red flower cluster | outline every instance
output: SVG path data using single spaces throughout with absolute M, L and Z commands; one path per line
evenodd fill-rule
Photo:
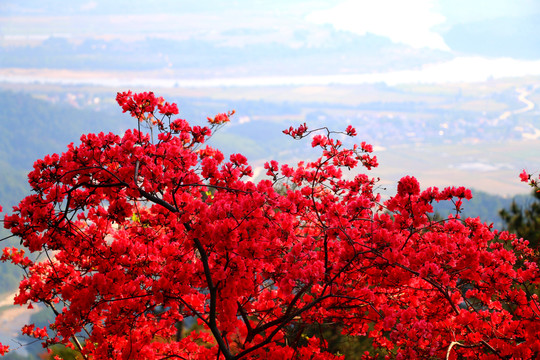
M 418 195 L 420 192 L 420 186 L 419 182 L 413 177 L 407 176 L 403 178 L 398 182 L 397 191 L 399 196 L 403 196 Z
M 520 172 L 520 180 L 523 182 L 529 183 L 529 185 L 535 189 L 536 189 L 537 192 L 540 192 L 540 174 L 537 181 L 531 174 L 528 174 L 524 169 L 521 174 Z
M 213 118 L 208 117 L 207 120 L 208 118 L 209 123 L 215 125 L 220 125 L 229 122 L 232 115 L 234 115 L 235 111 L 234 110 L 227 113 L 222 113 L 217 115 Z
M 289 135 L 294 138 L 297 139 L 298 139 L 302 138 L 307 131 L 308 129 L 306 123 L 304 123 L 297 128 L 293 128 L 292 125 L 290 128 L 283 131 L 284 134 Z
M 177 104 L 174 103 L 170 104 L 164 101 L 163 97 L 156 97 L 153 92 L 146 92 L 133 94 L 130 90 L 126 92 L 117 93 L 116 101 L 122 108 L 124 113 L 129 111 L 133 117 L 141 119 L 141 116 L 146 113 L 154 113 L 157 109 L 159 113 L 166 116 L 177 115 L 178 113 L 178 109 Z
M 134 94 L 130 91 L 126 92 L 118 93 L 116 99 L 117 103 L 122 107 L 123 112 L 130 112 L 131 115 L 141 120 L 142 116 L 146 113 L 153 113 L 156 107 L 159 103 L 161 99 L 160 98 L 156 98 L 153 92 L 146 92 Z
M 348 175 L 347 170 L 378 165 L 369 143 L 348 148 L 323 128 L 311 139 L 322 155 L 317 159 L 292 165 L 270 161 L 264 166 L 270 179 L 252 182 L 252 170 L 243 154 L 232 154 L 227 162 L 220 150 L 201 146 L 211 134 L 211 129 L 227 121 L 231 113 L 210 118 L 210 127 L 193 126 L 180 118 L 160 127 L 156 144 L 149 135 L 131 129 L 121 136 L 101 133 L 82 136 L 79 146 L 69 145 L 65 153 L 38 160 L 28 178 L 33 191 L 3 221 L 31 252 L 46 252 L 39 263 L 16 249 L 4 249 L 1 260 L 12 262 L 26 270 L 16 298 L 16 304 L 40 303 L 51 308 L 56 317 L 47 329 L 27 325 L 22 332 L 50 344 L 73 344 L 84 359 L 292 359 L 344 359 L 331 351 L 322 331 L 308 332 L 320 326 L 331 326 L 344 335 L 369 337 L 372 345 L 362 359 L 382 357 L 402 359 L 436 358 L 459 359 L 534 358 L 540 357 L 539 274 L 537 254 L 527 246 L 527 241 L 494 229 L 476 219 L 460 219 L 459 212 L 463 200 L 472 198 L 467 188 L 422 189 L 414 176 L 400 179 L 396 195 L 383 202 L 374 191 L 377 180 L 358 172 Z M 117 102 L 139 120 L 159 112 L 167 117 L 177 112 L 176 105 L 164 102 L 150 93 L 134 94 L 118 93 Z M 454 201 L 457 213 L 441 220 L 433 220 L 433 201 Z M 194 317 L 201 329 L 180 337 L 176 328 L 186 317 Z M 302 138 L 313 132 L 304 125 L 284 131 L 294 138 Z M 352 136 L 357 132 L 350 126 L 344 133 Z M 8 350 L 0 343 L 0 355 Z
M 32 324 L 31 325 L 27 325 L 23 326 L 22 331 L 21 329 L 22 334 L 27 335 L 31 337 L 40 338 L 42 339 L 48 337 L 46 327 L 42 328 L 39 328 Z

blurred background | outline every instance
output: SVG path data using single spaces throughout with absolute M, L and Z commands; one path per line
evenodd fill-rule
M 403 175 L 416 175 L 423 187 L 468 186 L 476 197 L 465 208 L 466 215 L 478 216 L 500 228 L 505 227 L 497 211 L 510 205 L 514 196 L 519 205 L 532 202 L 527 185 L 519 182 L 518 174 L 524 169 L 537 175 L 540 170 L 540 2 L 533 0 L 381 0 L 377 1 L 281 0 L 196 1 L 178 0 L 145 1 L 133 0 L 49 1 L 33 0 L 0 0 L 0 203 L 6 212 L 29 192 L 25 177 L 36 159 L 52 152 L 61 153 L 69 142 L 76 142 L 82 133 L 105 131 L 121 132 L 135 126 L 134 119 L 122 113 L 114 101 L 117 91 L 151 91 L 179 104 L 180 116 L 194 123 L 202 123 L 209 116 L 235 109 L 234 121 L 214 136 L 210 143 L 228 153 L 245 153 L 260 178 L 263 163 L 271 159 L 292 163 L 317 156 L 309 148 L 308 141 L 297 142 L 280 133 L 284 128 L 306 122 L 309 128 L 325 126 L 337 131 L 353 124 L 359 133 L 355 141 L 372 143 L 381 166 L 368 173 L 381 178 L 379 191 L 388 196 Z M 9 305 L 20 275 L 5 263 L 0 265 L 0 342 L 22 348 L 12 358 L 36 358 L 42 348 L 15 334 L 33 316 L 32 321 L 47 323 L 47 314 Z

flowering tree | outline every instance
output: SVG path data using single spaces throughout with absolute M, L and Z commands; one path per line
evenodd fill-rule
M 540 355 L 540 310 L 538 300 L 538 258 L 523 239 L 493 230 L 476 219 L 460 219 L 461 201 L 472 197 L 466 188 L 422 189 L 414 177 L 400 179 L 396 195 L 383 202 L 374 191 L 375 180 L 364 174 L 345 176 L 343 172 L 361 165 L 368 169 L 378 165 L 369 144 L 348 148 L 337 138 L 356 135 L 350 125 L 342 135 L 324 129 L 310 130 L 304 125 L 284 131 L 295 139 L 309 137 L 322 154 L 317 160 L 292 166 L 271 161 L 265 165 L 268 179 L 252 183 L 252 170 L 242 154 L 232 154 L 227 162 L 219 150 L 202 145 L 215 129 L 229 121 L 230 113 L 210 118 L 208 127 L 191 126 L 186 120 L 173 120 L 179 109 L 150 93 L 132 94 L 119 92 L 117 100 L 123 110 L 138 119 L 139 129 L 127 131 L 123 136 L 99 133 L 82 136 L 79 146 L 70 144 L 65 153 L 38 160 L 28 178 L 33 190 L 4 220 L 5 227 L 21 239 L 25 248 L 41 255 L 34 261 L 17 248 L 5 248 L 1 258 L 25 269 L 15 304 L 44 304 L 55 313 L 55 321 L 43 329 L 27 324 L 21 332 L 42 340 L 45 346 L 60 343 L 75 348 L 83 359 L 338 359 L 344 356 L 329 353 L 323 336 L 306 337 L 305 330 L 315 324 L 335 325 L 345 335 L 370 337 L 374 349 L 362 357 L 415 358 L 532 358 Z M 437 222 L 432 219 L 432 202 L 454 201 L 457 213 Z M 177 325 L 188 317 L 195 318 L 202 329 L 180 336 Z M 149 125 L 157 139 L 141 131 L 141 125 Z M 275 191 L 276 184 L 283 184 L 285 191 Z

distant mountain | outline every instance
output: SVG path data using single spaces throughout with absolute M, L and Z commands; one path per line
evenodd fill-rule
M 87 38 L 81 41 L 73 41 L 65 37 L 49 37 L 38 44 L 19 46 L 5 46 L 2 50 L 3 54 L 0 60 L 0 67 L 15 68 L 90 70 L 146 71 L 150 70 L 173 71 L 189 78 L 211 76 L 225 77 L 230 76 L 295 75 L 321 75 L 341 73 L 364 73 L 406 69 L 418 67 L 425 63 L 451 59 L 450 54 L 440 51 L 425 49 L 412 49 L 406 46 L 395 44 L 385 37 L 369 34 L 361 36 L 327 27 L 323 39 L 314 46 L 309 38 L 315 35 L 308 31 L 297 31 L 292 39 L 297 45 L 293 46 L 278 41 L 251 43 L 240 46 L 233 44 L 223 44 L 220 39 L 187 39 L 183 40 L 151 37 L 133 41 L 124 41 L 120 39 L 107 40 L 96 38 Z M 251 36 L 252 29 L 242 28 L 227 36 L 241 43 Z
M 381 72 L 417 68 L 424 64 L 451 59 L 452 55 L 446 52 L 428 49 L 417 49 L 394 43 L 387 37 L 367 33 L 361 36 L 348 31 L 339 31 L 330 25 L 317 25 L 306 20 L 306 15 L 315 10 L 332 6 L 332 1 L 241 1 L 224 2 L 216 1 L 200 2 L 167 0 L 150 5 L 146 2 L 121 0 L 117 1 L 96 0 L 69 2 L 51 0 L 46 3 L 35 0 L 21 2 L 6 0 L 0 5 L 7 20 L 0 32 L 0 68 L 69 69 L 73 70 L 172 71 L 184 77 L 198 78 L 202 77 L 316 75 Z M 84 22 L 84 27 L 75 26 Z

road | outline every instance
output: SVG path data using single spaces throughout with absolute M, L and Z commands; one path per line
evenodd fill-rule
M 535 104 L 527 98 L 534 90 L 529 90 L 522 88 L 517 88 L 516 91 L 518 94 L 518 100 L 526 105 L 525 106 L 525 107 L 514 110 L 506 111 L 502 114 L 499 116 L 498 120 L 504 120 L 511 116 L 511 115 L 520 114 L 529 111 L 533 110 L 535 108 Z
M 508 118 L 513 115 L 521 114 L 526 112 L 531 111 L 535 108 L 535 103 L 527 98 L 539 85 L 535 85 L 532 90 L 528 90 L 524 88 L 517 88 L 516 91 L 518 94 L 518 100 L 526 105 L 521 108 L 514 110 L 509 110 L 502 113 L 495 121 L 495 125 L 500 121 Z M 523 127 L 517 125 L 514 130 L 521 131 L 523 139 L 531 140 L 535 140 L 540 139 L 540 130 L 532 126 L 532 134 L 529 127 L 526 133 Z

